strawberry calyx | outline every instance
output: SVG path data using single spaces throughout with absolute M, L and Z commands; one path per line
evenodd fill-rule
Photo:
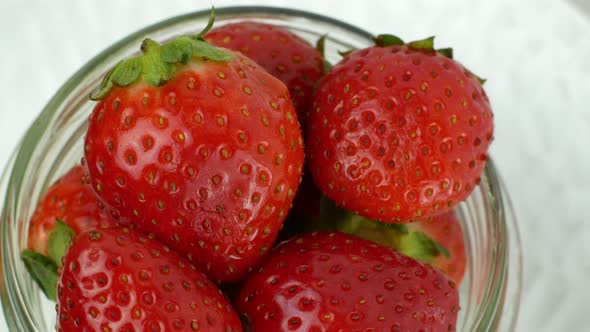
M 75 232 L 66 224 L 60 220 L 57 220 L 54 228 L 48 237 L 47 248 L 48 256 L 27 249 L 21 252 L 21 257 L 27 270 L 34 280 L 42 290 L 49 300 L 56 301 L 56 288 L 58 277 L 58 271 L 62 263 L 62 259 L 75 236 Z
M 372 220 L 338 207 L 339 206 L 323 195 L 321 203 L 321 222 L 313 224 L 314 231 L 338 231 L 349 234 L 387 246 L 408 256 L 419 260 L 426 263 L 430 263 L 441 256 L 450 258 L 450 254 L 447 248 L 434 239 L 422 232 L 411 230 L 404 224 L 387 224 Z
M 28 249 L 22 251 L 20 256 L 27 270 L 33 279 L 39 286 L 49 300 L 56 301 L 56 288 L 58 276 L 58 268 L 56 263 L 48 257 L 39 253 L 38 253 Z
M 383 47 L 395 45 L 405 45 L 413 49 L 427 51 L 435 51 L 448 58 L 453 59 L 453 48 L 446 48 L 434 49 L 434 36 L 431 36 L 424 39 L 414 41 L 407 43 L 400 38 L 394 35 L 390 34 L 381 34 L 372 38 L 376 46 Z M 338 51 L 339 54 L 344 57 L 354 51 L 356 49 L 352 49 L 347 51 Z
M 401 237 L 399 247 L 399 251 L 418 260 L 428 263 L 433 262 L 437 257 L 442 256 L 450 259 L 451 256 L 448 250 L 437 241 L 420 231 L 412 231 Z
M 324 64 L 324 73 L 326 73 L 330 71 L 330 70 L 333 66 L 330 62 L 326 60 L 325 53 L 325 43 L 327 36 L 327 34 L 323 34 L 316 42 L 315 49 L 321 54 Z
M 162 44 L 146 37 L 141 46 L 141 55 L 122 60 L 106 75 L 97 89 L 90 94 L 90 100 L 100 100 L 105 98 L 114 86 L 123 87 L 128 86 L 140 80 L 151 86 L 155 87 L 164 85 L 174 77 L 178 65 L 185 65 L 193 58 L 199 58 L 204 61 L 230 61 L 234 59 L 233 55 L 206 42 L 202 37 L 211 29 L 215 18 L 213 8 L 207 25 L 198 35 L 182 35 Z
M 408 43 L 405 42 L 400 38 L 394 35 L 388 34 L 380 34 L 373 38 L 376 45 L 382 47 L 396 45 L 405 45 L 413 49 L 419 50 L 430 51 L 435 51 L 453 60 L 453 49 L 451 48 L 434 49 L 434 35 L 420 40 L 412 41 Z
M 61 266 L 62 258 L 76 235 L 72 228 L 71 228 L 61 220 L 57 220 L 53 231 L 49 235 L 47 245 L 47 249 L 48 257 L 54 261 L 59 268 Z
M 412 41 L 408 43 L 404 42 L 401 38 L 391 34 L 381 34 L 374 37 L 373 40 L 377 46 L 383 47 L 395 45 L 405 45 L 415 50 L 432 51 L 436 52 L 450 59 L 453 59 L 453 48 L 444 48 L 434 49 L 434 42 L 435 36 L 431 36 L 420 40 Z M 486 81 L 486 80 L 472 73 L 478 80 L 482 86 Z

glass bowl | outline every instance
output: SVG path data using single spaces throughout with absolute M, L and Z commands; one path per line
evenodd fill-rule
M 26 247 L 29 219 L 39 198 L 47 187 L 81 159 L 83 138 L 86 128 L 86 121 L 94 105 L 88 98 L 89 93 L 98 85 L 104 74 L 120 60 L 136 52 L 145 36 L 161 41 L 183 33 L 195 33 L 206 24 L 209 14 L 208 10 L 176 17 L 148 27 L 131 35 L 115 44 L 91 60 L 63 85 L 46 106 L 21 141 L 11 158 L 0 182 L 0 202 L 2 202 L 0 252 L 2 259 L 0 280 L 2 305 L 10 331 L 51 331 L 55 325 L 55 306 L 49 302 L 29 276 L 19 256 L 20 251 Z M 459 315 L 458 331 L 510 331 L 514 329 L 519 308 L 522 268 L 519 236 L 507 194 L 492 161 L 490 161 L 480 184 L 469 198 L 457 208 L 465 235 L 468 264 L 465 278 L 460 288 L 462 308 Z M 285 26 L 312 43 L 328 32 L 325 52 L 328 60 L 335 64 L 340 58 L 339 51 L 372 45 L 371 34 L 361 29 L 328 17 L 301 11 L 267 7 L 231 7 L 216 10 L 216 26 L 242 20 L 252 20 Z

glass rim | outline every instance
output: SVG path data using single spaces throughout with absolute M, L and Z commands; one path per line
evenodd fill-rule
M 490 192 L 485 196 L 492 199 L 495 206 L 496 219 L 494 223 L 500 239 L 494 246 L 492 251 L 498 255 L 492 260 L 494 276 L 489 278 L 485 293 L 490 295 L 478 316 L 479 320 L 474 331 L 497 331 L 500 326 L 502 320 L 507 318 L 510 323 L 508 331 L 514 331 L 518 320 L 521 298 L 521 288 L 523 281 L 522 253 L 519 230 L 516 226 L 513 206 L 494 161 L 490 158 L 487 163 L 484 172 L 485 185 Z M 505 313 L 510 317 L 502 316 L 508 306 L 510 311 Z M 511 273 L 516 273 L 516 278 L 511 279 Z M 518 269 L 511 272 L 508 267 Z M 513 303 L 506 303 L 507 299 Z M 494 268 L 499 265 L 501 269 Z M 511 299 L 506 297 L 513 295 Z M 512 280 L 512 284 L 507 283 Z M 492 305 L 495 303 L 500 305 Z
M 52 119 L 60 108 L 61 103 L 71 95 L 79 83 L 92 72 L 94 68 L 109 61 L 112 55 L 122 51 L 131 43 L 166 27 L 192 20 L 202 19 L 209 16 L 210 9 L 184 14 L 169 18 L 147 26 L 124 37 L 102 51 L 88 61 L 69 78 L 54 94 L 21 139 L 8 161 L 0 179 L 0 189 L 6 188 L 6 192 L 0 192 L 2 213 L 0 221 L 1 239 L 11 238 L 7 226 L 8 196 L 13 194 L 15 202 L 19 200 L 20 193 L 10 192 L 10 188 L 20 188 L 26 172 L 26 167 L 37 150 L 37 144 L 48 129 Z M 489 304 L 504 303 L 506 294 L 506 284 L 508 276 L 509 251 L 516 251 L 520 263 L 520 248 L 509 247 L 509 236 L 517 237 L 516 246 L 520 246 L 518 230 L 514 224 L 514 218 L 510 202 L 493 161 L 490 159 L 486 166 L 482 180 L 488 182 L 490 193 L 486 193 L 487 197 L 493 196 L 494 206 L 498 213 L 496 223 L 499 239 L 494 249 L 497 254 L 493 261 L 495 274 L 488 279 L 485 293 L 491 296 L 478 314 L 477 331 L 488 331 L 489 328 L 499 324 L 503 307 Z M 214 9 L 217 16 L 229 19 L 233 16 L 241 18 L 267 16 L 275 18 L 283 17 L 308 19 L 331 25 L 369 39 L 375 35 L 358 27 L 327 16 L 296 9 L 266 6 L 233 6 Z M 14 288 L 7 276 L 19 255 L 15 256 L 11 247 L 13 241 L 0 241 L 0 254 L 2 261 L 0 268 L 0 294 L 4 311 L 8 326 L 19 326 L 31 331 L 36 329 L 29 320 L 21 318 L 25 312 L 22 290 Z M 515 326 L 520 300 L 520 292 L 518 292 L 511 319 L 511 331 Z M 510 271 L 517 274 L 517 282 L 519 289 L 522 282 L 522 265 L 520 264 L 517 271 Z

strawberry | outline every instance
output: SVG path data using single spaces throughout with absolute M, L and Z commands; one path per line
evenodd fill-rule
M 41 198 L 29 223 L 28 248 L 21 253 L 21 257 L 29 273 L 50 300 L 56 300 L 55 289 L 57 278 L 57 270 L 61 263 L 61 253 L 65 245 L 77 234 L 104 225 L 112 225 L 112 221 L 98 206 L 97 201 L 91 189 L 84 181 L 84 169 L 80 166 L 75 166 L 57 180 Z
M 306 119 L 311 103 L 314 85 L 324 73 L 324 62 L 322 53 L 306 41 L 284 27 L 263 23 L 246 21 L 224 25 L 216 28 L 207 33 L 204 38 L 212 44 L 238 51 L 252 59 L 273 75 L 281 80 L 289 89 L 302 128 L 305 128 Z
M 78 331 L 204 331 L 237 332 L 242 330 L 238 316 L 217 287 L 193 266 L 190 262 L 157 241 L 128 228 L 106 227 L 85 232 L 76 238 L 65 254 L 57 288 L 58 297 L 57 306 L 57 332 Z
M 184 255 L 214 281 L 237 281 L 261 259 L 273 243 L 290 206 L 301 177 L 303 158 L 303 142 L 295 112 L 286 86 L 252 61 L 239 53 L 211 46 L 200 38 L 205 32 L 195 36 L 181 36 L 161 45 L 147 38 L 142 45 L 143 55 L 123 61 L 109 73 L 93 97 L 99 100 L 90 116 L 84 151 L 85 164 L 93 190 L 113 217 L 123 224 L 135 224 L 141 232 L 153 234 L 161 241 Z
M 84 169 L 80 166 L 75 166 L 55 182 L 42 197 L 37 205 L 29 224 L 28 248 L 33 251 L 47 255 L 47 245 L 48 239 L 54 229 L 57 220 L 60 220 L 71 228 L 77 234 L 89 229 L 95 228 L 102 220 L 108 219 L 106 215 L 97 205 L 97 201 L 91 189 L 84 181 Z
M 253 330 L 287 331 L 455 331 L 459 303 L 458 290 L 453 282 L 448 280 L 443 274 L 429 266 L 372 242 L 341 233 L 308 233 L 284 243 L 275 248 L 259 270 L 246 280 L 234 307 L 246 318 Z
M 493 136 L 493 117 L 488 99 L 478 78 L 453 59 L 449 49 L 435 51 L 432 38 L 406 44 L 394 36 L 383 35 L 376 38 L 377 46 L 351 52 L 322 79 L 315 96 L 307 133 L 310 169 L 316 183 L 323 192 L 340 206 L 374 220 L 390 223 L 405 223 L 415 219 L 425 219 L 449 210 L 467 197 L 478 183 L 487 160 L 487 151 Z
M 203 37 L 212 44 L 238 51 L 252 59 L 274 76 L 280 79 L 289 89 L 302 129 L 305 128 L 315 84 L 323 75 L 325 69 L 323 57 L 323 38 L 318 41 L 318 47 L 314 48 L 311 44 L 284 27 L 258 22 L 246 21 L 223 25 L 212 30 Z M 316 187 L 308 172 L 306 171 L 299 190 L 293 203 L 293 213 L 307 215 L 314 215 L 319 209 L 319 203 L 320 191 Z

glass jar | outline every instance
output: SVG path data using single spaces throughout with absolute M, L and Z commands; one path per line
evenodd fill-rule
M 1 296 L 3 309 L 10 331 L 52 331 L 55 325 L 55 305 L 47 300 L 28 274 L 19 256 L 20 251 L 26 247 L 29 221 L 38 200 L 47 187 L 81 159 L 83 139 L 87 124 L 87 119 L 94 105 L 88 98 L 89 93 L 98 85 L 104 74 L 121 59 L 136 53 L 145 36 L 161 41 L 183 33 L 194 33 L 206 24 L 209 14 L 208 10 L 176 17 L 148 27 L 131 35 L 110 47 L 91 60 L 63 85 L 50 101 L 27 132 L 9 161 L 0 183 L 0 202 L 2 202 L 0 252 L 2 258 L 1 279 Z M 462 308 L 459 315 L 458 331 L 510 331 L 514 329 L 520 302 L 522 268 L 519 236 L 507 195 L 492 161 L 490 161 L 480 184 L 466 202 L 457 207 L 465 236 L 468 261 L 466 275 L 460 289 Z M 262 7 L 231 7 L 216 10 L 216 26 L 237 21 L 252 20 L 285 26 L 312 43 L 328 32 L 325 51 L 328 61 L 335 64 L 341 58 L 338 52 L 372 45 L 371 34 L 361 29 L 328 17 L 296 10 Z

